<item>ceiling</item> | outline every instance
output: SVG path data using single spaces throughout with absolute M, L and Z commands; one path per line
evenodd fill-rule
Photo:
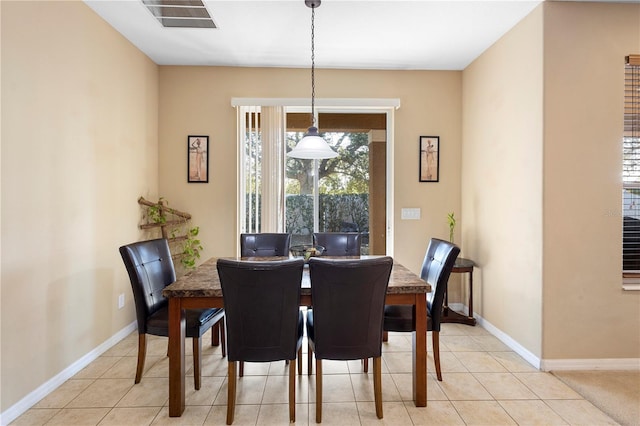
M 324 0 L 315 13 L 315 63 L 318 68 L 420 70 L 462 70 L 537 6 L 541 1 L 519 0 L 469 0 L 429 1 L 421 0 Z M 164 28 L 140 0 L 85 0 L 86 4 L 158 65 L 194 65 L 260 67 L 311 67 L 311 9 L 305 6 L 304 0 L 207 0 L 203 1 L 217 28 Z

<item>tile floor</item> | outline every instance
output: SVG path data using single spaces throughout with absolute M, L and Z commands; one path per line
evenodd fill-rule
M 372 375 L 363 373 L 360 362 L 324 362 L 323 425 L 352 425 L 384 424 L 393 425 L 611 425 L 618 424 L 552 375 L 538 371 L 481 327 L 444 323 L 441 338 L 442 383 L 436 380 L 431 351 L 431 336 L 428 337 L 429 347 L 428 407 L 416 408 L 411 400 L 411 335 L 404 333 L 390 333 L 389 342 L 383 344 L 383 399 L 384 419 L 378 420 L 375 415 Z M 168 365 L 166 339 L 150 336 L 144 376 L 140 384 L 134 385 L 137 348 L 137 331 L 124 339 L 13 422 L 13 425 L 132 425 L 166 424 L 199 425 L 226 424 L 227 360 L 220 357 L 220 347 L 209 347 L 210 336 L 204 336 L 202 386 L 198 392 L 193 389 L 192 369 L 187 363 L 186 410 L 181 418 L 168 418 Z M 287 386 L 287 368 L 283 362 L 245 365 L 245 377 L 239 381 L 234 425 L 283 425 L 288 423 Z M 304 373 L 298 377 L 296 396 L 296 424 L 315 424 L 315 376 L 307 377 L 305 352 Z M 192 345 L 186 344 L 188 355 Z

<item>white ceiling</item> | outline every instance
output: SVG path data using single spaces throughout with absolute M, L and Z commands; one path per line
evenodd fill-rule
M 323 0 L 315 15 L 315 40 L 316 68 L 438 70 L 462 70 L 537 6 L 542 1 L 520 0 L 469 0 L 430 1 L 420 0 Z M 159 65 L 203 65 L 261 67 L 311 67 L 311 9 L 306 7 L 303 0 L 203 0 L 218 29 L 163 28 L 140 0 L 84 0 L 88 6 Z

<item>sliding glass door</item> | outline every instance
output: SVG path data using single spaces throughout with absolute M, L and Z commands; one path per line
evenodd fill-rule
M 286 232 L 292 234 L 291 244 L 311 244 L 313 232 L 360 232 L 363 254 L 386 254 L 386 113 L 318 112 L 317 122 L 324 138 L 339 155 L 334 159 L 306 160 L 290 158 L 284 154 L 293 148 L 301 138 L 309 125 L 309 113 L 285 112 L 286 130 L 283 134 L 282 153 L 283 163 L 266 160 L 267 152 L 280 149 L 278 143 L 265 135 L 275 133 L 265 127 L 267 116 L 259 108 L 253 112 L 243 114 L 245 136 L 241 154 L 241 211 L 240 232 Z M 274 176 L 280 181 L 280 185 L 274 183 Z

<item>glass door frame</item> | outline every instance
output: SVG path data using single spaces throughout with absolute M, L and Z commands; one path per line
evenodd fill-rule
M 396 98 L 316 98 L 315 103 L 316 113 L 363 113 L 386 114 L 386 247 L 386 255 L 394 256 L 394 132 L 394 121 L 395 110 L 400 107 L 400 100 Z M 310 112 L 310 99 L 302 98 L 232 98 L 230 104 L 234 107 L 260 105 L 260 106 L 277 105 L 285 106 L 285 112 Z M 238 183 L 242 178 L 241 152 L 242 148 L 242 134 L 239 132 L 237 147 Z M 238 209 L 236 229 L 238 235 L 241 226 L 240 206 L 242 195 L 238 186 L 237 195 L 237 203 Z M 317 197 L 317 173 L 314 177 L 314 191 Z M 319 214 L 314 209 L 314 229 L 317 225 L 315 217 Z M 240 109 L 238 107 L 238 117 Z

